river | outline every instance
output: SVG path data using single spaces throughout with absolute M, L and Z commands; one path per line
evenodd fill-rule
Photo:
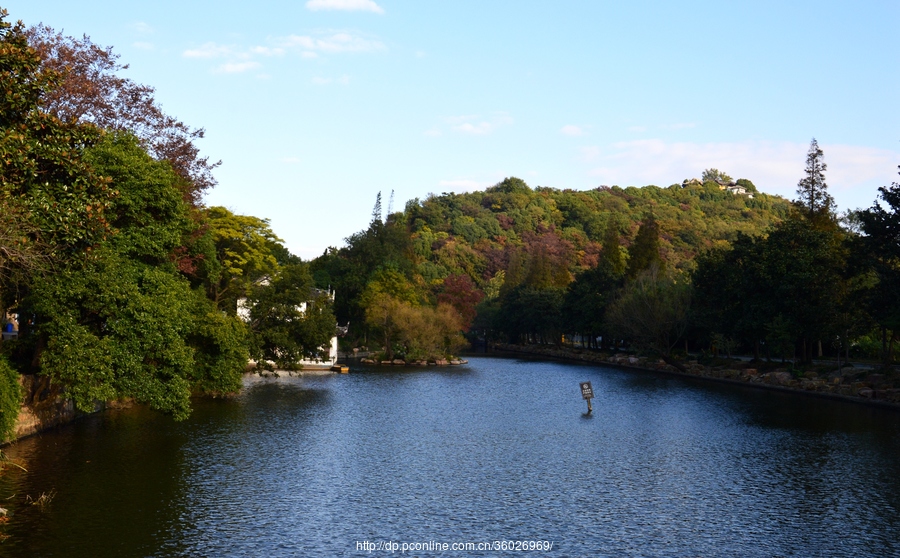
M 350 375 L 250 380 L 239 398 L 196 401 L 193 416 L 181 423 L 140 407 L 103 413 L 16 443 L 4 451 L 29 472 L 7 467 L 0 478 L 0 506 L 9 510 L 8 520 L 0 525 L 0 556 L 44 557 L 205 556 L 390 556 L 391 551 L 367 546 L 388 543 L 426 545 L 409 556 L 900 556 L 900 413 L 844 402 L 604 367 L 545 361 L 473 357 L 468 365 L 445 368 L 353 368 Z M 479 550 L 477 545 L 499 541 L 552 544 L 550 551 Z M 578 389 L 580 381 L 591 381 L 596 396 L 591 417 Z M 435 549 L 471 542 L 469 550 Z

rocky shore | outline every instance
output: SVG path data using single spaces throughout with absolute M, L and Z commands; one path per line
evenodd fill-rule
M 682 363 L 683 371 L 661 360 L 619 353 L 612 355 L 574 348 L 534 345 L 493 344 L 492 349 L 499 351 L 533 354 L 561 359 L 595 363 L 619 367 L 652 371 L 783 391 L 797 392 L 890 407 L 900 410 L 900 373 L 896 368 L 889 374 L 871 373 L 850 367 L 825 373 L 820 371 L 808 371 L 798 375 L 783 367 L 764 371 L 757 368 L 753 363 L 732 361 L 724 365 L 706 366 L 693 359 Z
M 361 364 L 374 365 L 419 366 L 442 366 L 467 364 L 469 361 L 462 359 L 443 359 L 421 360 L 407 361 L 402 359 L 384 360 L 378 360 L 367 358 L 363 358 L 359 360 Z

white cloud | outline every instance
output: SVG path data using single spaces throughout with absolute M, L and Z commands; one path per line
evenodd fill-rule
M 130 26 L 132 30 L 139 34 L 144 35 L 149 35 L 154 33 L 155 31 L 152 26 L 144 22 L 136 22 Z
M 338 53 L 349 52 L 370 52 L 386 49 L 385 45 L 377 40 L 367 38 L 344 31 L 338 31 L 317 37 L 306 35 L 292 35 L 276 39 L 275 43 L 283 48 L 297 49 L 308 52 Z
M 803 177 L 808 143 L 755 141 L 715 143 L 667 142 L 657 139 L 617 142 L 605 148 L 594 146 L 580 148 L 580 159 L 595 163 L 589 174 L 605 184 L 633 185 L 656 184 L 662 186 L 680 182 L 685 178 L 699 177 L 704 169 L 715 167 L 736 178 L 748 178 L 762 191 L 794 199 L 797 182 Z M 826 178 L 830 192 L 842 208 L 869 206 L 875 198 L 877 186 L 889 184 L 896 176 L 896 163 L 900 158 L 900 152 L 871 147 L 821 143 L 827 166 Z
M 260 64 L 254 61 L 243 61 L 241 62 L 233 62 L 225 63 L 217 67 L 215 71 L 218 73 L 242 73 L 252 69 L 258 68 Z
M 141 41 L 133 42 L 132 45 L 135 49 L 150 51 L 156 49 L 153 43 Z
M 185 50 L 182 55 L 187 58 L 196 58 L 207 59 L 230 56 L 234 51 L 229 47 L 224 45 L 219 45 L 213 42 L 208 42 L 197 48 Z
M 306 8 L 312 11 L 327 10 L 354 11 L 366 11 L 383 14 L 385 10 L 372 0 L 310 0 L 306 2 Z
M 565 125 L 560 129 L 560 133 L 564 135 L 571 136 L 580 136 L 585 135 L 585 131 L 582 127 L 575 125 Z
M 415 52 L 415 57 L 418 58 L 424 58 L 427 56 L 426 52 L 420 50 Z
M 442 135 L 442 133 L 440 129 L 436 128 L 432 128 L 430 129 L 425 131 L 424 134 L 425 136 L 434 137 L 438 137 Z
M 252 54 L 256 54 L 264 56 L 281 56 L 285 54 L 284 48 L 276 48 L 261 46 L 254 46 L 248 51 Z
M 644 132 L 647 130 L 646 126 L 630 126 L 629 128 L 628 126 L 628 131 L 642 133 L 640 132 Z
M 595 160 L 600 156 L 601 152 L 601 148 L 598 146 L 585 146 L 578 149 L 581 155 L 580 159 L 584 161 L 589 162 Z
M 205 59 L 226 59 L 228 62 L 219 66 L 213 71 L 219 73 L 236 73 L 259 67 L 260 63 L 254 60 L 262 58 L 280 57 L 290 54 L 298 55 L 302 58 L 318 58 L 320 54 L 329 54 L 361 52 L 370 52 L 387 49 L 381 41 L 342 31 L 329 31 L 318 36 L 306 35 L 292 35 L 271 40 L 269 45 L 258 45 L 247 48 L 218 44 L 214 42 L 208 42 L 198 47 L 185 50 L 181 55 L 186 58 Z M 349 83 L 349 77 L 345 76 L 337 80 L 343 84 Z
M 506 113 L 496 113 L 489 118 L 483 119 L 477 115 L 471 115 L 452 117 L 446 119 L 453 129 L 459 132 L 470 135 L 486 135 L 503 126 L 509 125 L 513 123 L 513 119 Z

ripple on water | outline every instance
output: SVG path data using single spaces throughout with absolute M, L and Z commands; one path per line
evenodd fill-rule
M 59 483 L 60 501 L 40 515 L 19 506 L 13 521 L 24 517 L 43 542 L 10 528 L 13 544 L 0 546 L 9 555 L 117 556 L 126 548 L 141 556 L 355 556 L 357 540 L 471 542 L 502 540 L 551 540 L 555 556 L 888 556 L 900 554 L 895 534 L 900 531 L 900 422 L 897 415 L 845 404 L 681 380 L 664 376 L 550 362 L 472 358 L 468 367 L 405 370 L 363 369 L 348 375 L 255 381 L 237 401 L 198 401 L 195 415 L 183 424 L 140 411 L 96 418 L 15 448 L 35 463 L 17 489 L 34 490 L 47 478 Z M 596 394 L 593 417 L 586 417 L 577 382 L 591 380 Z M 130 530 L 98 527 L 118 524 L 123 517 L 133 519 Z M 497 552 L 443 554 L 497 556 Z M 134 514 L 137 503 L 149 511 Z

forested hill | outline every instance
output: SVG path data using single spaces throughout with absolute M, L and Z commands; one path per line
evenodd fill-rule
M 418 306 L 433 306 L 442 300 L 452 303 L 463 316 L 464 327 L 474 316 L 474 307 L 481 298 L 497 298 L 501 288 L 525 284 L 540 289 L 565 289 L 579 273 L 596 267 L 604 257 L 624 268 L 630 259 L 660 259 L 670 270 L 692 271 L 696 255 L 713 247 L 727 247 L 739 234 L 760 235 L 787 216 L 791 203 L 781 197 L 759 193 L 748 179 L 739 181 L 748 193 L 733 193 L 714 180 L 673 185 L 669 187 L 601 187 L 587 192 L 543 187 L 532 188 L 519 178 L 508 178 L 486 190 L 462 194 L 446 193 L 408 202 L 404 210 L 381 219 L 380 194 L 369 227 L 347 239 L 347 247 L 332 249 L 311 263 L 317 280 L 323 287 L 331 285 L 339 292 L 336 309 L 339 322 L 351 321 L 351 335 L 365 335 L 366 311 L 377 294 L 384 293 Z M 640 254 L 639 229 L 658 229 L 658 245 L 655 239 L 649 245 L 654 254 Z
M 790 203 L 781 197 L 752 192 L 748 194 L 731 194 L 714 181 L 684 186 L 602 187 L 589 191 L 560 190 L 543 187 L 532 189 L 521 179 L 509 178 L 484 191 L 461 194 L 444 194 L 410 202 L 400 220 L 406 222 L 412 235 L 422 274 L 428 281 L 465 270 L 477 281 L 486 280 L 505 267 L 508 259 L 497 255 L 521 248 L 533 253 L 538 243 L 566 257 L 552 263 L 564 265 L 571 272 L 596 265 L 608 228 L 614 227 L 620 235 L 622 248 L 630 247 L 642 222 L 651 215 L 659 226 L 661 258 L 678 268 L 689 269 L 698 251 L 727 243 L 739 232 L 755 236 L 786 216 Z M 473 260 L 468 268 L 460 260 Z M 428 260 L 435 266 L 423 265 Z

